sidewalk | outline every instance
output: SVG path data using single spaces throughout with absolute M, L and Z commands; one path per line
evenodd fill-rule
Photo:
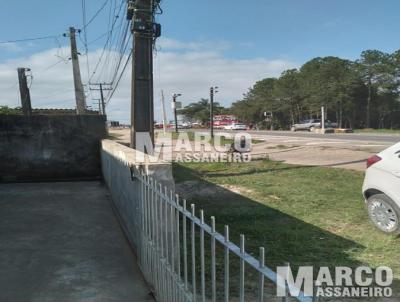
M 120 228 L 107 198 L 107 189 L 99 182 L 73 182 L 67 183 L 0 184 L 0 302 L 61 302 L 154 301 L 151 297 L 136 263 L 136 260 Z

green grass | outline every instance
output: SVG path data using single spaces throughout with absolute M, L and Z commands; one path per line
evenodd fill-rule
M 367 128 L 365 129 L 357 129 L 353 131 L 356 133 L 364 133 L 381 134 L 400 134 L 400 129 L 377 129 Z
M 297 166 L 268 161 L 255 161 L 247 164 L 235 163 L 200 163 L 174 164 L 174 174 L 178 189 L 182 189 L 185 196 L 185 182 L 190 181 L 195 183 L 193 192 L 188 192 L 188 202 L 196 204 L 197 209 L 204 209 L 207 217 L 216 216 L 217 230 L 222 233 L 224 224 L 230 225 L 231 240 L 238 244 L 240 234 L 246 234 L 246 249 L 257 256 L 259 246 L 264 246 L 267 252 L 266 261 L 272 269 L 289 261 L 294 268 L 301 265 L 312 265 L 317 268 L 323 266 L 345 266 L 356 267 L 362 265 L 374 267 L 385 265 L 392 268 L 399 279 L 400 265 L 398 258 L 400 251 L 400 239 L 380 233 L 369 222 L 361 192 L 363 174 L 358 172 L 331 168 Z M 204 196 L 199 193 L 205 187 L 210 188 Z

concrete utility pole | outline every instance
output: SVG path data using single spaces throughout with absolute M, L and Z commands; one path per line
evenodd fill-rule
M 84 90 L 81 78 L 77 48 L 76 37 L 76 30 L 73 26 L 69 28 L 69 33 L 71 48 L 71 56 L 73 68 L 73 73 L 75 92 L 76 102 L 77 114 L 85 114 L 86 110 L 86 104 Z M 80 32 L 80 30 L 77 31 Z M 63 35 L 66 36 L 66 34 Z
M 167 118 L 165 106 L 165 102 L 164 91 L 161 91 L 161 104 L 162 108 L 163 122 L 163 128 L 164 134 L 166 134 L 167 122 Z
M 215 86 L 210 88 L 210 130 L 211 138 L 215 137 L 214 136 L 214 96 L 217 92 L 218 94 L 218 87 Z
M 161 35 L 161 26 L 153 22 L 154 18 L 154 13 L 153 8 L 154 0 L 129 0 L 128 5 L 127 19 L 132 20 L 133 48 L 132 75 L 131 117 L 131 138 L 130 147 L 136 148 L 136 139 L 138 135 L 149 135 L 154 143 L 154 120 L 153 103 L 154 99 L 153 90 L 153 40 Z
M 177 94 L 175 92 L 172 96 L 173 98 L 172 107 L 174 112 L 175 128 L 175 132 L 177 133 L 179 132 L 178 129 L 177 111 L 177 98 L 181 96 L 181 94 Z
M 111 84 L 103 83 L 90 83 L 90 85 L 96 85 L 100 87 L 98 88 L 89 88 L 90 90 L 95 91 L 100 91 L 100 97 L 102 109 L 102 114 L 105 115 L 106 115 L 105 105 L 104 92 L 104 91 L 108 90 L 112 90 Z M 107 85 L 111 87 L 105 87 L 103 86 L 108 86 Z
M 26 116 L 31 116 L 32 112 L 31 103 L 30 92 L 27 83 L 26 71 L 30 71 L 30 69 L 26 68 L 18 68 L 18 74 L 20 93 L 21 99 L 21 103 L 23 114 Z
M 321 108 L 321 125 L 322 133 L 325 133 L 325 118 L 326 120 L 325 108 L 323 105 Z

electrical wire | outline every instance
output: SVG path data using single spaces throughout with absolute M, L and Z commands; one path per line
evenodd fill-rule
M 52 39 L 63 36 L 61 35 L 50 35 L 52 36 L 47 36 L 31 38 L 22 39 L 12 40 L 4 41 L 0 41 L 0 44 L 15 43 L 22 42 L 26 42 L 39 40 Z
M 89 78 L 89 83 L 93 78 L 97 71 L 102 61 L 107 48 L 111 40 L 112 34 L 115 28 L 115 25 L 118 19 L 118 15 L 115 15 L 115 13 L 113 18 L 111 17 L 112 13 L 112 8 L 110 5 L 110 19 L 109 26 L 110 30 L 108 31 L 109 33 L 106 40 L 105 44 L 102 50 L 102 52 L 96 64 L 94 69 Z M 119 14 L 122 8 L 124 2 L 123 0 L 120 6 L 118 14 Z M 101 74 L 102 73 L 100 73 L 99 78 Z M 110 27 L 111 25 L 111 29 Z
M 89 58 L 88 42 L 87 37 L 87 33 L 86 26 L 87 28 L 86 15 L 86 2 L 85 0 L 81 0 L 82 8 L 82 16 L 83 26 L 84 44 L 86 56 L 86 60 L 87 78 L 89 82 L 90 73 Z
M 98 16 L 101 12 L 106 6 L 109 1 L 110 0 L 106 0 L 103 4 L 96 12 L 89 21 L 85 24 L 84 29 L 88 27 Z
M 119 84 L 129 63 L 132 56 L 133 51 L 131 51 L 124 66 L 116 84 L 110 94 L 107 98 L 106 105 L 108 105 L 115 92 L 116 92 L 119 86 Z

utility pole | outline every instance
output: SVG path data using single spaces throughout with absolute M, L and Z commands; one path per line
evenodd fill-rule
M 163 122 L 163 128 L 164 134 L 166 134 L 167 120 L 165 105 L 165 102 L 164 91 L 161 91 L 161 104 L 162 108 Z
M 181 94 L 176 94 L 175 92 L 172 96 L 173 98 L 172 107 L 174 111 L 175 128 L 175 132 L 177 133 L 179 132 L 178 129 L 177 111 L 177 106 L 178 108 L 177 102 L 177 98 L 181 96 Z
M 210 130 L 211 138 L 214 138 L 214 96 L 217 92 L 218 94 L 218 88 L 216 85 L 214 88 L 214 86 L 210 88 Z
M 105 83 L 90 83 L 90 85 L 95 85 L 99 87 L 100 88 L 88 88 L 92 91 L 100 91 L 100 98 L 102 111 L 101 111 L 103 115 L 106 115 L 105 105 L 104 92 L 104 91 L 108 90 L 112 90 L 111 84 Z M 105 86 L 111 86 L 109 87 L 103 87 Z
M 154 22 L 154 4 L 160 1 L 148 0 L 130 0 L 128 3 L 128 9 L 127 16 L 128 20 L 132 20 L 133 48 L 132 75 L 131 115 L 131 138 L 130 147 L 136 148 L 136 139 L 138 134 L 149 135 L 154 143 L 154 120 L 153 103 L 154 99 L 153 90 L 153 43 L 155 39 L 161 35 L 161 26 Z
M 31 103 L 30 92 L 27 83 L 26 71 L 30 71 L 30 69 L 28 68 L 18 68 L 18 74 L 20 93 L 21 99 L 21 103 L 23 114 L 26 116 L 31 116 L 32 112 Z
M 65 37 L 68 36 L 70 37 L 71 51 L 71 57 L 73 68 L 73 73 L 75 93 L 76 102 L 77 114 L 82 115 L 80 114 L 85 114 L 86 110 L 86 104 L 84 90 L 81 77 L 79 63 L 76 39 L 76 32 L 81 30 L 77 30 L 73 27 L 69 27 L 69 34 L 64 34 Z

